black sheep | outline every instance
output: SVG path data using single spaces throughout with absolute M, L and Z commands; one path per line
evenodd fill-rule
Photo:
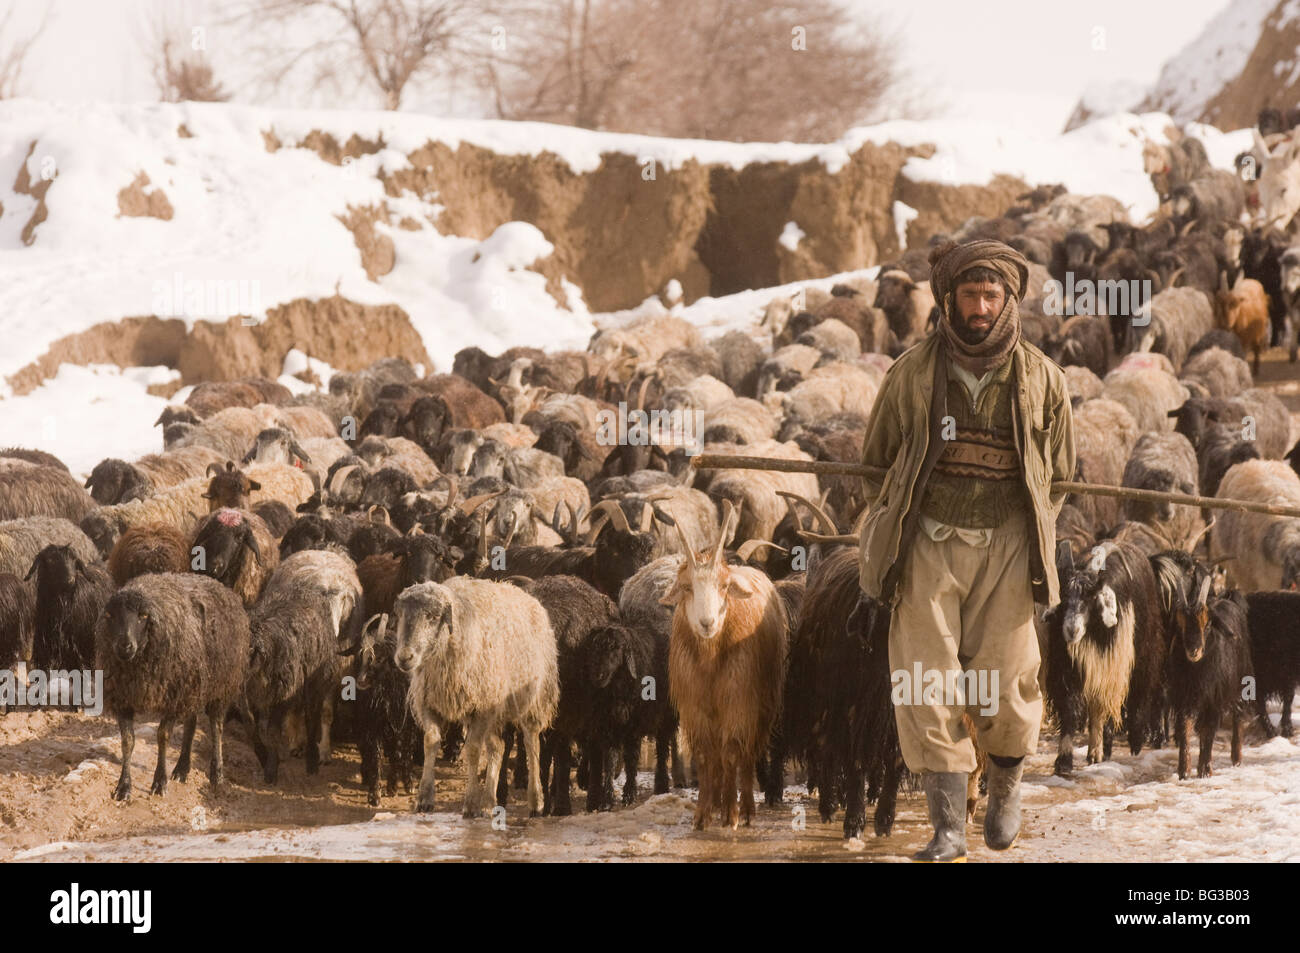
M 356 700 L 355 731 L 362 762 L 362 782 L 367 792 L 367 804 L 379 806 L 380 756 L 381 750 L 389 767 L 385 795 L 394 797 L 399 777 L 406 792 L 411 793 L 412 766 L 422 759 L 422 735 L 406 701 L 411 677 L 396 666 L 394 659 L 395 644 L 392 632 L 388 631 L 386 615 L 376 615 L 366 623 L 360 644 L 346 653 L 356 657 Z
M 26 577 L 35 577 L 36 612 L 32 660 L 32 668 L 49 671 L 93 668 L 95 653 L 94 631 L 99 614 L 114 591 L 113 581 L 102 564 L 84 562 L 74 554 L 71 546 L 46 546 L 36 557 Z
M 104 670 L 105 702 L 117 717 L 122 740 L 122 770 L 113 798 L 121 801 L 131 793 L 130 763 L 134 742 L 135 714 L 158 714 L 158 758 L 150 793 L 163 795 L 167 781 L 165 758 L 168 732 L 175 722 L 184 721 L 183 745 L 171 778 L 184 782 L 188 775 L 198 711 L 206 712 L 213 747 L 208 776 L 215 792 L 223 781 L 223 727 L 228 710 L 242 694 L 249 655 L 248 619 L 238 596 L 219 583 L 198 574 L 144 574 L 130 581 L 110 598 L 96 628 L 97 665 Z
M 18 661 L 28 661 L 32 656 L 36 610 L 34 589 L 31 585 L 12 573 L 0 573 L 0 669 L 10 668 Z
M 1267 738 L 1279 733 L 1273 727 L 1267 713 L 1266 703 L 1269 698 L 1280 698 L 1282 705 L 1280 732 L 1285 737 L 1292 737 L 1291 709 L 1293 697 L 1300 684 L 1300 591 L 1259 591 L 1245 593 L 1242 599 L 1245 605 L 1254 672 L 1256 676 L 1256 701 L 1260 725 Z

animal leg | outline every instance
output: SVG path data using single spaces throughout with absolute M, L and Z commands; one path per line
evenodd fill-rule
M 432 722 L 424 727 L 423 747 L 424 751 L 424 763 L 418 792 L 416 812 L 433 812 L 435 799 L 435 767 L 441 735 L 440 725 L 436 722 Z
M 197 723 L 197 715 L 192 715 L 185 721 L 182 745 L 182 749 L 172 772 L 171 779 L 183 783 L 187 780 L 191 764 L 192 745 Z
M 541 816 L 543 802 L 542 779 L 539 760 L 539 750 L 540 744 L 539 729 L 531 726 L 522 728 L 526 760 L 529 817 Z
M 623 758 L 625 778 L 622 797 L 622 804 L 627 805 L 634 804 L 637 788 L 637 776 L 639 768 L 640 736 L 625 739 L 623 750 Z
M 150 793 L 161 796 L 165 794 L 167 779 L 165 763 L 167 741 L 170 725 L 169 721 L 165 718 L 160 720 L 157 732 L 158 758 Z
M 224 728 L 227 710 L 227 705 L 223 702 L 214 702 L 208 707 L 207 712 L 212 747 L 208 773 L 210 786 L 214 795 L 224 786 Z
M 1181 712 L 1176 712 L 1174 728 L 1175 740 L 1178 747 L 1178 773 L 1180 781 L 1187 777 L 1189 767 L 1188 732 L 1191 720 L 1189 716 Z
M 113 794 L 114 800 L 124 800 L 129 798 L 131 791 L 130 761 L 134 746 L 135 738 L 133 724 L 133 711 L 125 708 L 118 716 L 118 723 L 121 740 L 122 752 L 122 767 L 118 783 Z
M 474 777 L 477 782 L 480 757 L 485 768 L 485 781 L 481 784 L 476 784 L 475 799 L 471 800 L 467 790 L 465 817 L 481 816 L 488 805 L 487 800 L 496 792 L 498 796 L 495 806 L 505 807 L 507 802 L 498 798 L 502 787 L 498 787 L 505 769 L 505 752 L 500 730 L 485 723 L 480 729 L 472 725 L 467 735 L 467 757 L 474 770 Z
M 1211 761 L 1214 738 L 1220 723 L 1220 713 L 1212 708 L 1202 712 L 1197 722 L 1197 727 L 1199 744 L 1197 777 L 1209 777 L 1213 774 Z

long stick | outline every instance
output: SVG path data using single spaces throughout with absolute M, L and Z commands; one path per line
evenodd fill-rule
M 1149 502 L 1166 503 L 1243 512 L 1254 512 L 1277 516 L 1300 517 L 1300 507 L 1252 501 L 1216 498 L 1125 487 L 1067 481 L 1056 481 L 1051 484 L 1051 492 L 1114 497 Z M 700 454 L 691 459 L 695 469 L 748 469 L 850 476 L 871 476 L 881 480 L 888 470 L 855 463 L 793 460 L 740 455 Z

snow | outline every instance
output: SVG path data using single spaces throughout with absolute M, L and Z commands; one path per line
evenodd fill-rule
M 1277 5 L 1277 0 L 1235 0 L 1209 22 L 1195 40 L 1164 65 L 1153 89 L 1146 101 L 1168 112 L 1181 123 L 1199 115 L 1210 100 L 1240 75 L 1259 40 L 1265 20 Z M 1292 0 L 1282 17 L 1283 24 L 1296 15 L 1297 4 Z
M 782 246 L 792 252 L 796 251 L 800 242 L 805 235 L 804 231 L 793 221 L 789 221 L 785 225 L 778 241 Z
M 84 479 L 97 462 L 109 457 L 131 460 L 162 449 L 161 432 L 152 425 L 169 401 L 146 393 L 147 386 L 176 380 L 180 373 L 166 367 L 126 368 L 107 365 L 80 366 L 63 363 L 55 376 L 27 395 L 5 400 L 0 415 L 0 446 L 35 447 L 58 456 L 74 475 Z
M 935 145 L 933 157 L 909 159 L 903 173 L 917 181 L 982 184 L 1001 171 L 1034 183 L 1063 182 L 1074 192 L 1115 194 L 1140 219 L 1155 208 L 1156 197 L 1141 167 L 1142 140 L 1164 138 L 1167 116 L 1113 115 L 1058 136 L 964 120 L 893 121 L 854 129 L 832 144 L 710 142 L 596 132 L 549 124 L 457 119 L 361 110 L 285 110 L 221 104 L 57 104 L 12 99 L 0 104 L 0 268 L 7 345 L 0 357 L 0 380 L 44 354 L 56 339 L 103 321 L 164 311 L 188 322 L 245 313 L 254 322 L 285 301 L 338 294 L 363 304 L 396 303 L 408 313 L 439 370 L 446 370 L 456 349 L 473 344 L 490 351 L 521 344 L 581 348 L 605 316 L 589 314 L 579 288 L 565 280 L 558 303 L 531 266 L 553 249 L 534 225 L 510 221 L 482 241 L 439 233 L 432 225 L 440 206 L 410 194 L 387 197 L 378 174 L 409 166 L 407 154 L 433 139 L 454 148 L 464 142 L 505 154 L 553 153 L 578 173 L 596 169 L 605 153 L 622 152 L 670 170 L 692 159 L 738 167 L 757 162 L 817 160 L 834 172 L 865 142 Z M 395 219 L 410 218 L 419 229 L 375 227 L 394 242 L 396 267 L 374 282 L 366 275 L 352 235 L 339 219 L 349 208 L 387 203 Z M 118 216 L 117 194 L 143 171 L 175 209 L 171 220 Z M 385 146 L 337 166 L 293 145 L 316 129 L 345 144 L 353 135 Z M 19 241 L 36 201 L 11 189 L 23 161 L 33 182 L 52 175 L 45 201 L 49 212 L 30 247 Z M 783 245 L 796 247 L 802 230 L 791 222 L 782 233 Z M 268 153 L 262 135 L 273 129 L 283 147 Z M 176 135 L 183 124 L 193 136 Z
M 907 224 L 918 216 L 918 211 L 900 200 L 896 200 L 892 207 L 894 225 L 900 252 L 907 249 Z

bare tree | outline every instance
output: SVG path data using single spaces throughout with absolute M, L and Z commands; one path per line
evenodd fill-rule
M 177 15 L 175 5 L 157 3 L 147 15 L 140 43 L 149 59 L 152 74 L 161 102 L 197 101 L 228 101 L 232 95 L 217 80 L 206 50 L 206 30 L 201 24 L 185 23 L 187 8 Z
M 400 109 L 404 93 L 414 78 L 454 67 L 484 35 L 480 20 L 493 6 L 481 0 L 249 0 L 234 19 L 261 29 L 273 24 L 283 28 L 284 41 L 263 51 L 267 64 L 264 79 L 278 87 L 298 68 L 307 70 L 311 87 L 338 86 L 355 76 L 376 86 L 387 109 Z
M 902 91 L 897 38 L 850 15 L 836 0 L 556 0 L 517 18 L 511 31 L 512 49 L 485 62 L 481 74 L 500 117 L 565 122 L 585 127 L 673 136 L 739 140 L 822 141 L 840 134 L 851 125 L 880 118 Z
M 9 39 L 13 31 L 11 22 L 16 8 L 9 4 L 0 18 L 0 99 L 13 98 L 20 93 L 22 71 L 27 56 L 31 48 L 46 28 L 49 18 L 48 8 L 37 29 L 24 37 Z

